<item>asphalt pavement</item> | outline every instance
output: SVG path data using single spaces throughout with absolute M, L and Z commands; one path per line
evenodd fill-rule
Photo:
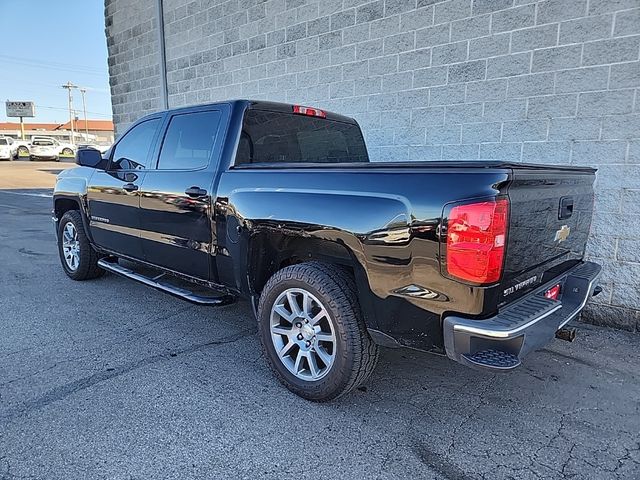
M 376 372 L 365 386 L 335 403 L 314 404 L 294 396 L 276 382 L 262 357 L 250 307 L 244 302 L 221 308 L 196 306 L 112 274 L 94 281 L 74 282 L 65 276 L 59 264 L 50 218 L 50 189 L 24 187 L 31 175 L 22 171 L 21 188 L 7 189 L 13 166 L 3 166 L 0 172 L 0 454 L 0 479 L 302 478 L 536 479 L 639 479 L 640 470 L 640 335 L 582 324 L 574 344 L 557 340 L 526 358 L 522 367 L 511 373 L 498 375 L 475 372 L 441 357 L 405 350 L 384 350 Z M 34 171 L 54 166 L 32 165 Z

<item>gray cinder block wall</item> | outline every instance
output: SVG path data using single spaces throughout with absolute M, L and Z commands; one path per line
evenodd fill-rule
M 169 107 L 234 98 L 253 98 L 309 104 L 354 116 L 363 126 L 373 161 L 487 159 L 598 166 L 596 210 L 587 254 L 604 265 L 603 292 L 585 315 L 587 320 L 637 331 L 640 326 L 640 0 L 378 0 L 374 1 L 352 0 L 163 0 Z M 118 132 L 142 115 L 161 108 L 156 0 L 107 0 L 105 9 L 114 118 Z

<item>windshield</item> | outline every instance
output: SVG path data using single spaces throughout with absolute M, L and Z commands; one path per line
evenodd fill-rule
M 236 164 L 279 163 L 364 163 L 369 161 L 363 137 L 359 127 L 355 124 L 296 114 L 249 109 L 245 113 L 241 137 L 236 156 Z

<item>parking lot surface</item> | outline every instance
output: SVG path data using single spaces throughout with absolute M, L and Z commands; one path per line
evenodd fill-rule
M 575 343 L 556 341 L 526 359 L 522 368 L 499 376 L 473 371 L 440 357 L 404 350 L 384 350 L 377 370 L 365 387 L 334 403 L 314 405 L 295 396 L 275 382 L 262 356 L 250 307 L 244 302 L 224 308 L 198 307 L 112 274 L 91 282 L 72 282 L 60 268 L 50 218 L 50 200 L 40 169 L 57 165 L 30 165 L 33 172 L 12 170 L 2 165 L 0 189 L 0 479 L 150 478 L 325 478 L 526 479 L 532 478 L 640 479 L 640 336 L 582 324 Z

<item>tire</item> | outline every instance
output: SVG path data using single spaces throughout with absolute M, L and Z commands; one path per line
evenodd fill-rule
M 100 257 L 90 244 L 85 232 L 80 212 L 76 210 L 70 210 L 63 215 L 59 223 L 58 230 L 58 248 L 60 260 L 63 268 L 65 272 L 71 279 L 80 281 L 99 277 L 103 275 L 105 271 L 98 266 L 97 263 Z M 65 245 L 65 239 L 74 237 L 70 235 L 70 231 L 75 231 L 75 240 L 72 240 L 72 250 L 77 251 L 77 255 L 73 261 L 69 262 L 65 257 L 65 249 L 69 244 Z M 68 230 L 67 229 L 69 224 L 73 227 Z
M 28 156 L 29 154 L 29 150 L 27 147 L 21 146 L 19 148 L 18 146 L 17 155 L 19 158 L 20 154 L 23 154 L 24 156 Z
M 64 148 L 61 153 L 64 155 L 73 155 L 73 150 L 69 148 Z
M 265 356 L 274 375 L 292 392 L 308 400 L 322 402 L 333 400 L 346 394 L 366 381 L 374 370 L 378 359 L 378 346 L 373 342 L 366 329 L 356 294 L 354 281 L 348 272 L 336 266 L 315 262 L 308 262 L 287 267 L 274 274 L 269 280 L 261 293 L 258 308 L 258 330 Z M 315 326 L 314 334 L 309 328 L 319 318 Z M 297 304 L 297 309 L 291 306 L 291 300 Z M 281 359 L 278 350 L 284 353 Z M 308 301 L 305 305 L 305 294 Z

